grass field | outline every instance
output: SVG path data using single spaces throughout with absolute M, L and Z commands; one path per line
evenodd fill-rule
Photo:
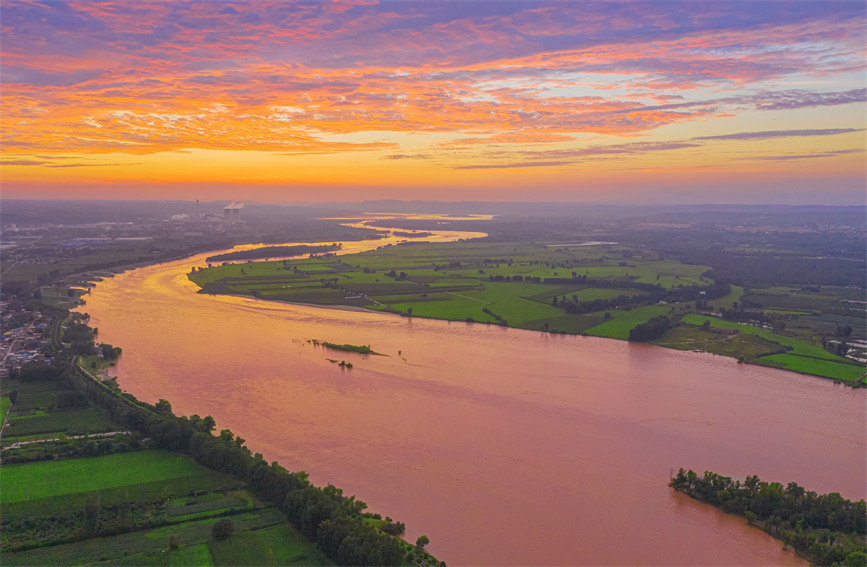
M 858 379 L 865 372 L 865 367 L 853 361 L 830 353 L 819 347 L 794 338 L 773 333 L 769 331 L 748 325 L 700 315 L 691 314 L 683 317 L 682 322 L 694 325 L 700 325 L 706 321 L 713 327 L 736 330 L 740 333 L 755 335 L 768 341 L 782 345 L 791 349 L 787 353 L 761 357 L 754 360 L 755 363 L 850 382 Z
M 4 421 L 11 404 L 11 399 L 7 396 L 2 396 L 0 399 L 0 425 Z
M 720 333 L 685 325 L 680 325 L 670 329 L 659 339 L 652 342 L 657 345 L 680 350 L 707 352 L 740 359 L 749 360 L 765 355 L 785 352 L 786 347 L 755 335 L 740 333 Z
M 659 311 L 654 305 L 649 311 L 613 312 L 615 320 L 607 323 L 596 314 L 588 317 L 567 316 L 563 308 L 552 306 L 552 298 L 565 296 L 574 301 L 584 302 L 646 295 L 645 291 L 628 287 L 636 282 L 669 288 L 684 285 L 710 285 L 701 275 L 709 268 L 659 259 L 655 253 L 642 250 L 638 252 L 619 245 L 573 246 L 550 246 L 525 243 L 473 242 L 436 244 L 422 243 L 409 246 L 395 246 L 334 258 L 263 262 L 218 266 L 190 273 L 189 277 L 207 292 L 257 293 L 264 298 L 306 303 L 359 305 L 430 318 L 494 323 L 505 320 L 509 326 L 533 329 L 557 329 L 563 332 L 580 332 L 596 326 L 592 334 L 626 339 L 630 327 L 647 320 L 645 314 Z M 616 282 L 614 288 L 579 285 L 575 281 L 583 276 Z M 543 282 L 550 278 L 563 278 L 573 283 Z M 739 299 L 741 290 L 736 289 L 733 296 Z M 523 280 L 541 277 L 541 282 Z
M 212 471 L 204 470 L 196 474 L 164 480 L 99 489 L 100 499 L 103 505 L 111 505 L 123 502 L 146 501 L 160 498 L 164 499 L 186 495 L 192 490 L 204 492 L 231 490 L 240 487 L 240 482 L 226 475 Z M 91 492 L 74 493 L 7 503 L 3 502 L 3 519 L 11 521 L 19 519 L 33 519 L 43 516 L 56 515 L 83 509 Z M 2 478 L 4 465 L 0 470 L 0 480 Z
M 720 308 L 731 309 L 736 302 L 740 302 L 744 294 L 744 288 L 740 286 L 730 285 L 731 290 L 729 294 L 721 298 L 710 301 L 712 304 Z
M 168 550 L 170 536 L 177 536 L 182 549 L 188 546 L 207 545 L 213 525 L 219 518 L 210 518 L 201 520 L 168 525 L 144 531 L 132 532 L 115 536 L 89 539 L 74 543 L 44 547 L 16 553 L 3 553 L 3 565 L 87 565 L 100 563 L 107 565 L 182 565 L 189 556 L 204 557 L 202 548 L 190 554 L 180 553 L 176 559 L 167 558 L 163 564 L 157 556 L 175 553 Z M 285 517 L 273 508 L 232 515 L 236 534 L 286 523 Z
M 866 370 L 865 367 L 849 364 L 843 364 L 832 361 L 800 356 L 793 354 L 786 353 L 760 357 L 752 362 L 757 364 L 790 370 L 812 375 L 832 378 L 848 382 L 855 382 L 861 380 Z
M 2 504 L 98 490 L 196 475 L 204 470 L 187 458 L 163 451 L 142 451 L 91 458 L 32 463 L 17 465 L 5 465 L 0 468 L 3 489 L 0 498 Z
M 15 417 L 11 417 L 3 437 L 9 438 L 44 433 L 63 432 L 72 435 L 103 432 L 115 430 L 117 426 L 103 413 L 94 407 L 76 410 L 47 412 L 42 415 Z
M 668 306 L 652 305 L 627 311 L 609 310 L 612 319 L 589 329 L 585 333 L 589 335 L 627 340 L 629 336 L 629 332 L 637 325 L 646 322 L 654 317 L 667 314 L 669 310 Z M 595 313 L 596 317 L 604 316 L 604 313 Z
M 211 540 L 208 546 L 216 566 L 265 566 L 280 565 L 325 566 L 331 563 L 316 549 L 315 545 L 307 540 L 295 529 L 286 522 L 272 527 L 251 531 L 244 531 L 233 535 L 229 540 L 222 542 Z

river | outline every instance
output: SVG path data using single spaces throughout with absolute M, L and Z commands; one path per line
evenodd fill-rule
M 427 320 L 351 309 L 330 309 L 236 297 L 200 295 L 186 276 L 192 265 L 203 265 L 207 253 L 183 260 L 139 268 L 99 283 L 86 298 L 92 326 L 99 327 L 99 339 L 124 348 L 117 370 L 121 387 L 147 402 L 168 398 L 177 414 L 214 415 L 219 428 L 230 428 L 253 449 L 293 470 L 306 470 L 315 484 L 331 483 L 367 502 L 373 510 L 407 523 L 408 541 L 427 533 L 431 552 L 453 565 L 731 565 L 806 564 L 774 540 L 742 520 L 697 503 L 667 487 L 670 471 L 683 467 L 741 478 L 754 473 L 766 480 L 793 481 L 818 492 L 838 491 L 848 498 L 865 497 L 865 390 L 853 391 L 824 380 L 769 368 L 738 364 L 733 359 L 592 337 L 553 335 L 479 324 Z M 382 356 L 327 351 L 307 339 L 369 345 Z M 343 252 L 384 244 L 373 242 L 345 243 Z M 353 362 L 352 370 L 341 369 L 328 358 Z

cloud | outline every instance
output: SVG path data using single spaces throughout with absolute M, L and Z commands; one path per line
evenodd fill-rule
M 815 107 L 867 102 L 867 88 L 863 88 L 837 92 L 814 92 L 802 90 L 788 91 L 776 93 L 765 93 L 751 100 L 759 110 L 788 110 Z
M 67 163 L 62 164 L 54 164 L 48 165 L 45 167 L 56 168 L 90 167 L 120 166 L 143 165 L 142 163 Z
M 391 154 L 389 155 L 383 156 L 383 159 L 395 160 L 408 159 L 421 159 L 425 160 L 433 157 L 428 154 Z
M 472 165 L 458 166 L 453 168 L 466 170 L 477 169 L 499 169 L 518 168 L 549 167 L 571 165 L 571 162 L 565 161 L 545 161 L 541 162 L 524 162 L 501 164 Z
M 691 138 L 694 140 L 762 140 L 775 138 L 792 137 L 825 136 L 864 131 L 864 129 L 844 128 L 840 129 L 819 129 L 797 130 L 768 131 L 752 132 L 746 132 Z
M 387 149 L 395 145 L 328 144 L 322 135 L 379 132 L 445 133 L 451 139 L 430 149 L 475 151 L 483 146 L 574 144 L 576 134 L 637 135 L 666 126 L 732 115 L 747 110 L 793 110 L 865 102 L 867 89 L 829 91 L 822 82 L 863 72 L 864 4 L 797 2 L 780 7 L 776 3 L 608 2 L 290 2 L 278 1 L 220 2 L 98 2 L 71 0 L 59 3 L 3 3 L 4 145 L 5 152 L 153 153 L 191 149 L 246 150 L 299 153 Z M 567 159 L 655 151 L 636 147 L 585 149 Z M 818 81 L 816 89 L 783 90 L 775 81 L 806 79 Z M 90 136 L 98 124 L 100 139 Z
M 528 156 L 536 156 L 543 155 L 550 158 L 580 158 L 589 156 L 638 155 L 653 152 L 658 152 L 700 147 L 700 144 L 684 141 L 669 141 L 665 142 L 639 142 L 622 144 L 596 145 L 585 148 L 557 150 L 547 150 L 540 152 L 522 152 L 521 155 Z
M 742 158 L 744 160 L 779 161 L 783 161 L 809 159 L 832 157 L 839 155 L 844 155 L 856 153 L 863 153 L 865 149 L 849 149 L 845 150 L 830 151 L 814 154 L 788 155 L 757 156 Z
M 9 166 L 39 166 L 51 163 L 46 161 L 20 159 L 22 160 L 8 160 L 0 161 L 0 165 Z

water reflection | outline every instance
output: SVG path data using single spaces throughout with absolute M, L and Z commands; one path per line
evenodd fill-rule
M 133 270 L 96 285 L 86 307 L 103 340 L 125 348 L 118 370 L 121 386 L 145 400 L 168 398 L 180 414 L 212 414 L 219 424 L 244 437 L 252 448 L 292 469 L 306 469 L 317 484 L 334 483 L 378 510 L 407 523 L 411 541 L 423 531 L 432 538 L 431 550 L 453 564 L 643 564 L 690 565 L 803 564 L 777 542 L 739 520 L 671 492 L 666 485 L 670 469 L 682 466 L 740 477 L 750 474 L 858 498 L 864 497 L 865 392 L 840 389 L 829 382 L 772 369 L 736 364 L 734 360 L 596 338 L 550 335 L 491 326 L 407 318 L 386 314 L 265 302 L 247 298 L 199 295 L 185 274 L 201 257 Z M 312 338 L 370 346 L 387 356 L 365 356 L 324 350 L 306 342 Z M 328 357 L 354 362 L 353 370 L 339 369 Z

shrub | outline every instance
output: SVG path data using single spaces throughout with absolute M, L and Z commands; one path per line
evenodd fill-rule
M 215 523 L 212 529 L 212 535 L 216 541 L 223 541 L 230 538 L 234 530 L 234 522 L 230 519 L 222 519 Z

